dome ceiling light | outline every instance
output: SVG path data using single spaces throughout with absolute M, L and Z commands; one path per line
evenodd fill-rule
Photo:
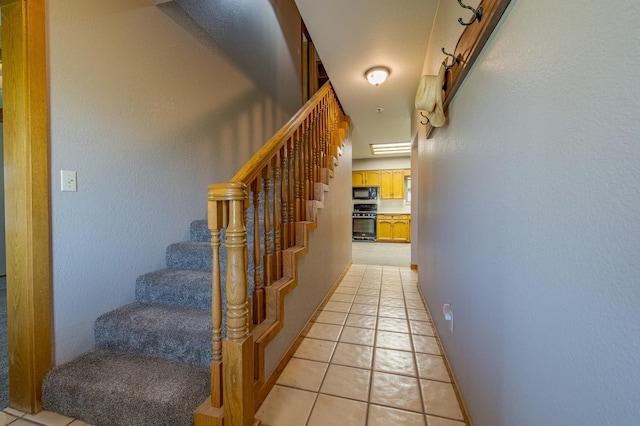
M 384 66 L 376 66 L 366 70 L 364 75 L 371 85 L 377 86 L 383 83 L 387 78 L 391 72 L 389 68 Z

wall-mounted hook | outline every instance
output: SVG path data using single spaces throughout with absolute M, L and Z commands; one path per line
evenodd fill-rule
M 474 9 L 473 7 L 463 4 L 461 0 L 457 0 L 461 7 L 471 10 L 474 14 L 474 17 L 468 22 L 463 22 L 462 18 L 459 18 L 458 21 L 461 25 L 467 26 L 473 24 L 476 20 L 479 21 L 481 20 L 483 11 L 481 5 L 478 9 Z
M 461 55 L 455 56 L 454 55 L 447 52 L 446 51 L 444 47 L 442 49 L 443 54 L 447 56 L 452 58 L 452 63 L 449 65 L 447 65 L 446 60 L 441 64 L 448 70 L 459 63 L 460 63 L 461 59 Z
M 427 120 L 425 121 L 427 122 L 420 121 L 421 124 L 424 125 L 430 124 L 429 118 L 422 112 L 420 110 L 420 115 Z

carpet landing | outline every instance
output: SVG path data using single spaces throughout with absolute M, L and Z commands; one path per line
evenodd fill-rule
M 211 361 L 211 249 L 206 221 L 196 221 L 191 224 L 190 241 L 173 244 L 167 248 L 167 268 L 145 274 L 136 280 L 136 302 L 104 314 L 97 319 L 94 326 L 96 348 L 67 363 L 57 366 L 48 373 L 43 382 L 43 405 L 44 409 L 75 418 L 96 426 L 192 426 L 193 411 L 210 395 L 210 375 L 208 367 Z

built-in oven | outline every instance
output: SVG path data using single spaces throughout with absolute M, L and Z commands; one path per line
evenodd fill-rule
M 352 187 L 352 196 L 353 200 L 378 200 L 379 186 L 363 186 L 361 187 Z
M 354 204 L 354 208 L 352 216 L 352 227 L 353 231 L 352 236 L 352 241 L 376 241 L 376 236 L 377 204 Z

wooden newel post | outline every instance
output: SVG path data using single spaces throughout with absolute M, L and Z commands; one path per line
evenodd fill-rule
M 226 298 L 227 338 L 223 341 L 222 350 L 224 417 L 224 426 L 248 426 L 254 424 L 254 397 L 253 393 L 254 383 L 253 337 L 249 332 L 249 306 L 246 267 L 247 234 L 244 222 L 244 205 L 247 195 L 246 185 L 238 181 L 222 184 L 214 184 L 209 187 L 210 200 L 226 200 L 228 204 L 228 222 L 226 232 L 227 267 L 226 278 Z

